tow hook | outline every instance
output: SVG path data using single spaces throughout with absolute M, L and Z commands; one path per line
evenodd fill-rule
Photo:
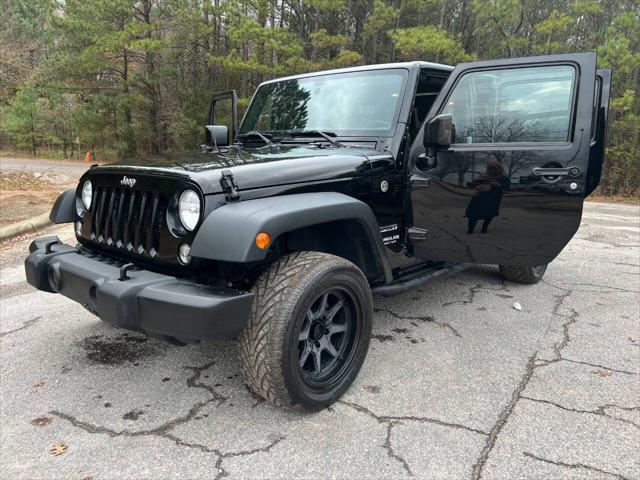
M 136 266 L 132 263 L 128 263 L 119 268 L 119 272 L 120 270 L 120 275 L 119 280 L 122 281 L 127 281 L 125 280 L 132 278 L 127 276 L 127 272 L 135 267 Z
M 48 242 L 45 245 L 45 254 L 49 254 L 54 253 L 52 249 L 53 246 L 58 244 L 61 243 L 59 239 L 57 237 L 55 240 Z

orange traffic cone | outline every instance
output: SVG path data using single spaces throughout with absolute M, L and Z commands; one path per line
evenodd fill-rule
M 88 163 L 92 161 L 91 153 L 89 152 L 87 152 L 85 156 L 84 162 Z

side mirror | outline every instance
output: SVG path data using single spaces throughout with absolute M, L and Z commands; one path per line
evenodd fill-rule
M 205 128 L 205 134 L 206 144 L 214 147 L 227 146 L 229 145 L 229 128 L 225 125 L 207 125 Z
M 433 118 L 426 126 L 424 134 L 423 143 L 426 148 L 447 149 L 451 145 L 453 138 L 453 129 L 452 114 L 442 114 Z

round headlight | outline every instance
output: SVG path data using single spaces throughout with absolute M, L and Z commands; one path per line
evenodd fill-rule
M 90 207 L 92 199 L 92 186 L 91 181 L 87 180 L 83 184 L 82 188 L 81 195 L 82 202 L 86 209 L 88 210 Z
M 187 230 L 192 231 L 197 226 L 200 216 L 201 207 L 199 195 L 192 190 L 185 190 L 180 196 L 178 206 L 178 211 L 181 222 Z

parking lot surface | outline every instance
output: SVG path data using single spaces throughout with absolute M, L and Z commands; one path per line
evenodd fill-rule
M 1 391 L 0 474 L 1 478 L 134 479 L 251 478 L 408 478 L 463 479 L 564 478 L 640 479 L 640 210 L 638 206 L 588 203 L 578 234 L 549 268 L 543 282 L 530 287 L 502 281 L 495 267 L 478 266 L 394 298 L 375 298 L 374 338 L 362 372 L 347 394 L 331 408 L 315 414 L 292 413 L 256 398 L 244 386 L 231 341 L 178 347 L 108 326 L 65 297 L 34 291 L 24 280 L 22 262 L 27 250 L 27 239 L 2 249 L 0 327 Z M 50 230 L 72 242 L 70 226 Z

